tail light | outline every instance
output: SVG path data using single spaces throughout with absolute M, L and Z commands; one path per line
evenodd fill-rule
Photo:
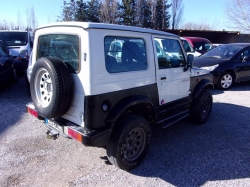
M 28 51 L 27 50 L 23 50 L 19 53 L 18 58 L 18 60 L 24 59 L 28 60 L 29 58 Z

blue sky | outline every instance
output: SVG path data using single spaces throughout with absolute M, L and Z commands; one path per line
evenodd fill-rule
M 27 8 L 34 6 L 35 14 L 38 21 L 39 26 L 46 24 L 50 22 L 54 22 L 61 13 L 62 8 L 63 4 L 63 0 L 0 0 L 0 8 L 1 6 L 0 15 L 0 24 L 4 23 L 3 19 L 7 22 L 12 22 L 16 23 L 17 19 L 18 11 L 22 18 L 23 24 L 27 23 L 26 22 L 26 12 Z M 227 20 L 224 12 L 224 8 L 226 0 L 183 0 L 184 7 L 183 18 L 183 23 L 193 22 L 197 23 L 206 22 L 211 25 L 217 25 L 217 30 L 227 29 L 226 24 Z M 66 1 L 69 2 L 69 0 Z

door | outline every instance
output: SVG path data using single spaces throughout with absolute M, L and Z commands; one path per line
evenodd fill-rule
M 237 62 L 236 60 L 237 66 L 236 64 L 237 74 L 238 80 L 249 80 L 250 78 L 250 58 L 249 60 L 250 54 L 250 48 L 247 48 L 245 49 L 241 52 L 237 58 Z M 244 57 L 248 57 L 248 59 L 244 60 L 243 61 Z
M 186 67 L 186 59 L 181 45 L 181 41 L 174 37 L 153 36 L 154 43 L 154 47 L 156 52 L 155 56 L 157 64 L 156 67 L 156 79 L 158 88 L 159 96 L 159 104 L 161 105 L 189 96 L 190 80 L 190 75 L 189 71 L 184 71 L 184 67 Z

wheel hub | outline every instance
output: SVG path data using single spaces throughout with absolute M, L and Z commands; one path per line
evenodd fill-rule
M 228 74 L 227 74 L 223 76 L 221 80 L 221 84 L 222 88 L 229 88 L 231 86 L 232 82 L 232 76 Z
M 53 94 L 53 87 L 51 77 L 49 73 L 46 69 L 40 69 L 37 73 L 35 81 L 36 87 L 35 86 L 37 98 L 41 105 L 42 104 L 44 108 L 45 107 L 49 105 L 51 101 Z
M 122 154 L 124 155 L 127 160 L 132 161 L 138 158 L 143 150 L 144 149 L 146 140 L 145 141 L 146 136 L 144 131 L 140 128 L 135 128 L 137 129 L 132 130 L 127 136 L 123 145 L 122 146 Z
M 209 98 L 208 98 L 204 99 L 204 101 L 202 102 L 202 106 L 201 111 L 203 119 L 204 118 L 206 118 L 209 113 L 209 111 L 211 106 Z

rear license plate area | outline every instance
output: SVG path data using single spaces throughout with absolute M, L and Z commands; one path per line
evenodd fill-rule
M 65 132 L 63 130 L 63 127 L 61 126 L 56 122 L 52 120 L 46 119 L 45 118 L 45 122 L 47 126 L 55 129 L 61 132 Z

